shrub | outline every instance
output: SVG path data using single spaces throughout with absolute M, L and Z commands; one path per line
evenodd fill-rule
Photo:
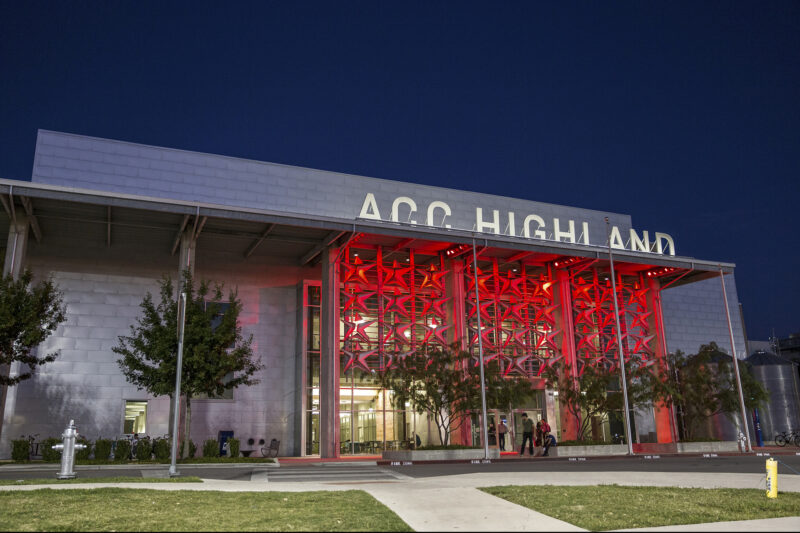
M 195 443 L 193 441 L 189 440 L 189 451 L 188 458 L 194 458 L 196 455 L 197 448 Z M 186 440 L 181 443 L 180 457 L 183 457 L 183 453 L 186 445 Z
M 43 461 L 48 462 L 60 462 L 61 456 L 61 451 L 52 449 L 52 446 L 61 443 L 61 439 L 53 437 L 45 439 L 41 444 L 40 447 Z
M 131 453 L 131 442 L 125 439 L 116 440 L 116 444 L 114 450 L 114 460 L 117 462 L 126 462 L 129 460 Z
M 112 447 L 112 441 L 109 439 L 104 439 L 100 438 L 95 443 L 95 459 L 100 460 L 107 460 L 110 458 Z
M 30 452 L 30 442 L 26 439 L 20 439 L 16 440 L 12 440 L 12 460 L 17 462 L 28 461 Z
M 159 438 L 154 441 L 153 446 L 153 451 L 154 455 L 157 460 L 165 460 L 170 459 L 171 451 L 171 440 L 164 438 Z
M 87 447 L 83 449 L 75 449 L 75 460 L 88 460 L 92 451 L 92 443 L 88 438 L 78 436 L 76 440 L 76 444 L 82 444 Z
M 471 446 L 456 444 L 449 444 L 447 445 L 437 445 L 421 446 L 415 449 L 420 450 L 450 450 L 473 449 L 481 449 L 477 446 Z
M 239 439 L 229 438 L 227 441 L 229 445 L 229 457 L 235 458 L 239 456 L 240 444 Z
M 219 442 L 215 439 L 209 439 L 204 442 L 202 451 L 203 457 L 220 457 Z
M 142 461 L 150 460 L 152 455 L 152 446 L 151 442 L 149 438 L 142 438 L 137 442 L 135 451 L 135 455 L 137 460 Z

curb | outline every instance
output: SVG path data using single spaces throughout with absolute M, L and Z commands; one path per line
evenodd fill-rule
M 800 452 L 787 451 L 783 452 L 771 452 L 713 452 L 671 453 L 636 453 L 631 456 L 627 455 L 586 455 L 582 456 L 514 457 L 502 457 L 498 459 L 435 460 L 394 461 L 380 459 L 375 462 L 379 466 L 407 466 L 429 464 L 485 464 L 531 462 L 547 461 L 554 462 L 569 462 L 593 460 L 618 460 L 638 458 L 644 460 L 678 457 L 714 458 L 719 457 L 760 457 L 783 456 L 800 456 Z
M 187 469 L 246 469 L 271 468 L 278 468 L 281 466 L 276 459 L 274 463 L 212 463 L 178 464 L 177 467 L 182 470 Z M 149 464 L 89 465 L 76 465 L 72 468 L 76 471 L 119 470 L 167 470 L 170 464 Z M 40 471 L 54 472 L 58 471 L 60 467 L 58 463 L 47 463 L 45 464 L 10 464 L 6 466 L 0 466 L 0 473 L 7 472 Z

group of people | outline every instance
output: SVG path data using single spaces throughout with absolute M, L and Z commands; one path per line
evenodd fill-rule
M 530 456 L 534 456 L 534 445 L 543 448 L 542 456 L 548 456 L 550 447 L 554 444 L 555 439 L 551 433 L 551 429 L 549 423 L 544 419 L 537 422 L 535 428 L 535 442 L 534 439 L 534 429 L 533 420 L 528 417 L 526 412 L 522 414 L 523 436 L 522 446 L 520 450 L 520 456 L 524 455 L 526 443 L 528 444 Z
M 534 447 L 542 447 L 543 451 L 542 456 L 548 456 L 550 447 L 555 445 L 555 438 L 551 433 L 551 429 L 549 423 L 545 420 L 541 420 L 537 422 L 534 429 L 533 420 L 528 417 L 527 413 L 523 413 L 522 418 L 523 440 L 520 452 L 520 456 L 524 455 L 525 447 L 528 443 L 529 452 L 531 456 L 534 456 Z M 501 450 L 505 450 L 505 442 L 506 436 L 509 430 L 504 420 L 501 419 L 497 425 L 492 421 L 488 429 L 490 437 L 490 444 L 493 444 L 493 437 L 496 432 L 499 448 Z

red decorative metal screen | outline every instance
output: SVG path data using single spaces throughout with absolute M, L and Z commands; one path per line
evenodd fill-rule
M 342 371 L 347 372 L 353 369 L 369 372 L 386 368 L 397 358 L 401 358 L 424 346 L 447 346 L 447 332 L 453 327 L 447 320 L 447 305 L 450 299 L 445 295 L 444 280 L 448 273 L 442 266 L 443 260 L 438 258 L 423 265 L 416 265 L 413 250 L 403 254 L 399 260 L 379 248 L 375 251 L 361 251 L 361 255 L 370 254 L 373 259 L 363 260 L 356 249 L 346 249 L 340 262 L 342 332 L 341 337 Z
M 561 358 L 558 346 L 561 331 L 556 325 L 555 313 L 559 307 L 554 300 L 555 283 L 549 267 L 517 264 L 503 265 L 496 259 L 479 263 L 477 274 L 479 307 L 476 299 L 473 266 L 470 262 L 465 274 L 468 340 L 469 348 L 477 359 L 478 349 L 478 306 L 480 310 L 484 361 L 498 360 L 507 375 L 512 373 L 532 377 L 540 375 L 546 366 Z
M 339 263 L 341 287 L 341 337 L 342 372 L 382 370 L 421 347 L 446 347 L 460 329 L 461 317 L 453 318 L 456 307 L 444 284 L 453 276 L 462 289 L 465 335 L 464 346 L 478 358 L 478 311 L 481 318 L 484 361 L 498 361 L 506 375 L 540 376 L 546 367 L 567 357 L 563 335 L 574 335 L 575 357 L 579 374 L 587 364 L 615 368 L 619 363 L 611 281 L 601 268 L 569 266 L 568 290 L 560 291 L 556 275 L 558 262 L 505 262 L 494 258 L 479 260 L 477 271 L 479 306 L 476 300 L 473 267 L 470 255 L 466 255 L 463 279 L 446 267 L 446 254 L 416 256 L 413 250 L 358 249 L 351 247 L 343 250 Z M 640 274 L 616 272 L 623 355 L 627 360 L 634 357 L 646 366 L 655 362 L 655 347 L 658 341 L 649 287 Z M 570 300 L 566 314 L 571 313 L 573 331 L 563 331 L 565 321 L 560 299 Z
M 576 355 L 579 374 L 586 364 L 611 368 L 618 368 L 619 360 L 613 299 L 612 283 L 608 276 L 601 273 L 596 269 L 574 274 L 571 278 L 571 286 Z M 648 288 L 639 275 L 623 275 L 618 272 L 616 282 L 622 344 L 622 351 L 627 362 L 634 354 L 643 365 L 651 365 L 654 361 L 655 353 L 654 349 L 656 336 L 650 323 L 653 312 L 648 305 Z

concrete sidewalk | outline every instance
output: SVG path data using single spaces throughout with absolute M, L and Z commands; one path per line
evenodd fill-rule
M 763 488 L 764 476 L 760 474 L 659 473 L 655 476 L 649 472 L 564 472 L 557 475 L 525 472 L 475 473 L 427 478 L 411 478 L 377 482 L 289 482 L 271 483 L 262 478 L 257 481 L 206 480 L 202 483 L 138 483 L 49 485 L 33 486 L 1 486 L 0 490 L 33 490 L 45 487 L 61 489 L 96 488 L 104 486 L 162 490 L 276 491 L 292 492 L 322 490 L 364 490 L 391 509 L 416 531 L 582 531 L 578 527 L 517 505 L 480 491 L 479 487 L 502 485 L 596 485 L 613 483 L 632 486 L 666 486 L 712 488 Z M 800 531 L 800 516 L 787 518 L 646 528 L 638 531 Z M 782 476 L 780 483 L 780 491 L 800 492 L 800 476 Z

